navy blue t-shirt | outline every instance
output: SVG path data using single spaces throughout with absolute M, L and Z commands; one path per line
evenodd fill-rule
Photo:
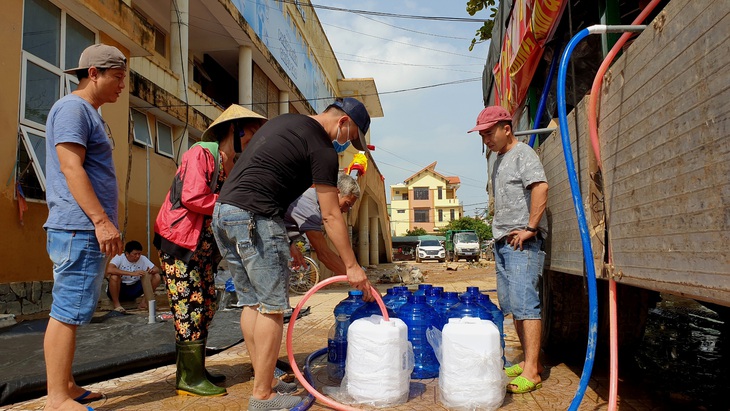
M 289 205 L 313 184 L 337 187 L 338 158 L 330 138 L 320 123 L 308 116 L 299 114 L 284 114 L 269 121 L 257 131 L 241 157 L 236 163 L 221 190 L 218 202 L 235 206 L 253 213 L 269 217 L 276 216 L 283 216 Z

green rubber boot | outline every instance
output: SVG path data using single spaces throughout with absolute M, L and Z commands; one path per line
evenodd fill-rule
M 206 378 L 205 363 L 205 342 L 201 340 L 192 341 L 176 342 L 177 360 L 176 391 L 178 395 L 203 396 L 220 396 L 228 394 L 226 389 L 215 385 Z

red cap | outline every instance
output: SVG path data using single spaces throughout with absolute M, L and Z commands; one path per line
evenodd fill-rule
M 496 124 L 501 121 L 511 121 L 512 117 L 507 110 L 500 106 L 490 106 L 485 108 L 479 113 L 475 127 L 468 131 L 468 133 L 478 131 L 487 130 Z

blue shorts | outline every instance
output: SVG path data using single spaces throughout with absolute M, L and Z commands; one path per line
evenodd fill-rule
M 133 301 L 137 298 L 143 295 L 144 292 L 141 280 L 135 282 L 131 284 L 126 284 L 122 282 L 120 285 L 119 298 L 118 296 L 119 301 Z M 107 296 L 111 299 L 110 291 L 111 290 L 107 289 Z
M 502 240 L 496 242 L 494 250 L 496 269 L 498 298 L 500 307 L 505 315 L 512 313 L 515 320 L 522 320 L 541 319 L 541 308 L 538 285 L 543 269 L 545 257 L 545 252 L 541 250 L 542 240 L 534 237 L 534 239 L 523 243 L 523 249 L 514 249 L 509 243 Z
M 85 324 L 90 322 L 96 309 L 99 298 L 106 265 L 107 258 L 101 251 L 94 231 L 71 231 L 47 229 L 47 252 L 53 264 L 53 273 L 54 281 L 52 293 L 53 299 L 50 316 L 60 322 L 73 325 Z
M 226 259 L 234 284 L 240 306 L 258 306 L 258 311 L 263 314 L 282 314 L 290 308 L 288 294 L 290 270 L 288 265 L 290 257 L 289 244 L 283 220 L 279 217 L 263 217 L 231 205 L 217 203 L 213 213 L 212 229 L 222 255 Z

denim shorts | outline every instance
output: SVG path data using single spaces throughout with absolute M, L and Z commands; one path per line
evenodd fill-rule
M 60 322 L 73 325 L 87 324 L 91 321 L 99 299 L 103 279 L 106 267 L 107 257 L 101 253 L 99 244 L 94 231 L 71 231 L 47 229 L 47 252 L 53 264 L 53 273 L 54 281 L 52 293 L 53 299 L 50 316 Z
M 500 307 L 505 315 L 512 313 L 515 320 L 522 320 L 541 319 L 541 308 L 538 285 L 543 269 L 545 257 L 545 252 L 541 250 L 542 240 L 537 238 L 523 243 L 523 249 L 514 249 L 508 242 L 502 241 L 495 242 L 495 256 L 498 298 Z
M 239 304 L 243 306 L 258 306 L 258 311 L 263 314 L 282 314 L 290 308 L 288 293 L 290 272 L 288 264 L 290 257 L 289 244 L 283 220 L 279 217 L 267 217 L 256 215 L 232 205 L 217 203 L 213 213 L 212 229 L 223 258 L 227 261 L 229 270 L 232 276 Z

